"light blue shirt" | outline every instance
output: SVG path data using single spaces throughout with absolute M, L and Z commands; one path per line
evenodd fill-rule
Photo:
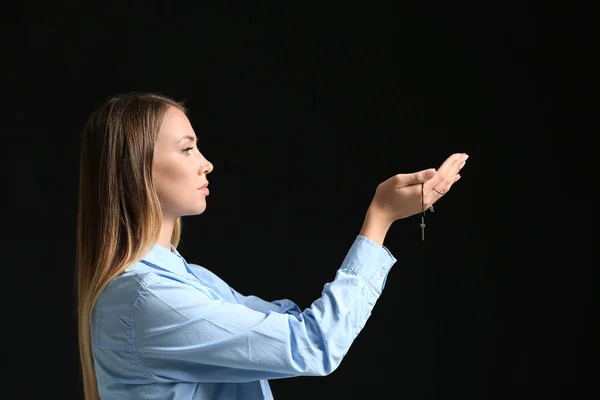
M 388 273 L 396 260 L 386 248 L 359 234 L 332 281 L 324 285 L 321 297 L 303 311 L 291 300 L 266 301 L 254 296 L 245 296 L 237 292 L 213 273 L 198 265 L 187 263 L 174 247 L 169 250 L 157 244 L 140 262 L 133 265 L 112 281 L 101 294 L 93 312 L 92 323 L 92 342 L 99 393 L 103 400 L 115 399 L 244 400 L 273 399 L 268 380 L 288 377 L 328 375 L 336 369 L 365 324 L 383 289 Z

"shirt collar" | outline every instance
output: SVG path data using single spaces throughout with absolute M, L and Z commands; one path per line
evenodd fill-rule
M 161 245 L 155 244 L 151 250 L 142 258 L 142 262 L 149 263 L 154 267 L 176 273 L 180 275 L 185 276 L 188 272 L 183 258 L 173 245 L 171 243 L 171 251 Z

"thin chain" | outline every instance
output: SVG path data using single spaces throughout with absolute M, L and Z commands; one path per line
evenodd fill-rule
M 421 211 L 421 215 L 422 213 L 420 228 L 421 226 L 421 240 L 424 241 L 425 218 L 424 198 L 424 183 L 422 183 L 422 195 L 421 206 L 422 204 Z
M 421 212 L 424 218 L 425 213 L 424 204 L 424 183 L 422 183 L 422 199 L 421 204 L 422 202 L 422 208 Z

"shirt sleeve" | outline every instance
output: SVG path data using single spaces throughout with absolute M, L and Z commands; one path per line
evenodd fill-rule
M 289 299 L 282 299 L 271 301 L 266 301 L 259 297 L 252 295 L 248 295 L 246 296 L 241 294 L 234 289 L 230 287 L 231 292 L 240 305 L 241 304 L 253 310 L 265 313 L 272 311 L 284 314 L 289 314 L 298 317 L 302 311 L 296 303 Z
M 366 237 L 358 235 L 332 281 L 324 285 L 321 297 L 302 312 L 284 313 L 271 309 L 255 299 L 250 302 L 256 307 L 211 299 L 192 287 L 161 277 L 155 277 L 140 295 L 134 309 L 134 337 L 136 350 L 150 377 L 159 382 L 185 381 L 198 382 L 242 382 L 298 376 L 324 376 L 334 371 L 365 324 L 384 287 L 387 276 L 396 260 L 386 248 L 378 245 Z

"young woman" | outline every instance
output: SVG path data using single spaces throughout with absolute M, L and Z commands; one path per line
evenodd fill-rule
M 273 399 L 267 380 L 297 376 L 324 376 L 334 371 L 365 324 L 383 289 L 387 275 L 396 260 L 383 245 L 387 231 L 393 222 L 421 212 L 435 203 L 460 177 L 459 173 L 467 158 L 465 154 L 452 154 L 439 168 L 394 176 L 378 185 L 360 230 L 341 265 L 324 286 L 321 297 L 303 311 L 290 300 L 265 301 L 256 296 L 240 294 L 209 270 L 187 261 L 176 249 L 181 233 L 181 217 L 203 214 L 207 206 L 209 175 L 214 166 L 197 150 L 197 138 L 182 104 L 161 95 L 146 93 L 132 93 L 111 98 L 91 115 L 82 133 L 78 231 L 78 292 L 79 338 L 85 399 Z

